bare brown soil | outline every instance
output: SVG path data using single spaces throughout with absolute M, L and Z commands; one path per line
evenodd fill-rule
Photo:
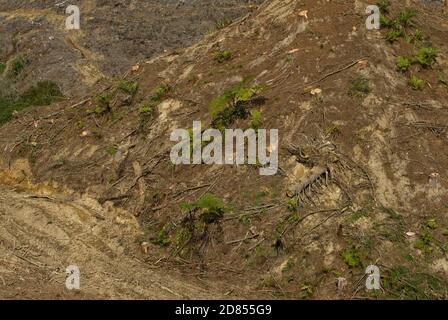
M 123 78 L 138 84 L 138 91 L 133 97 L 118 90 L 116 80 L 104 79 L 91 88 L 87 99 L 77 99 L 24 112 L 0 129 L 3 170 L 11 183 L 31 181 L 33 185 L 50 185 L 55 195 L 69 193 L 79 198 L 95 199 L 97 208 L 107 220 L 101 222 L 87 209 L 90 220 L 78 228 L 102 228 L 108 235 L 99 237 L 92 251 L 81 243 L 72 244 L 71 250 L 91 253 L 100 265 L 117 264 L 117 273 L 121 274 L 120 258 L 138 256 L 135 277 L 140 282 L 145 269 L 153 270 L 156 280 L 160 273 L 180 272 L 187 276 L 179 283 L 167 275 L 156 283 L 177 288 L 191 285 L 188 297 L 265 297 L 295 299 L 446 299 L 448 274 L 447 216 L 448 158 L 447 148 L 448 90 L 443 77 L 448 74 L 447 45 L 447 13 L 441 5 L 426 6 L 419 1 L 391 1 L 390 16 L 397 16 L 406 6 L 419 12 L 405 31 L 408 37 L 420 29 L 424 35 L 418 44 L 402 37 L 392 44 L 385 40 L 388 30 L 371 31 L 365 30 L 365 1 L 268 0 L 240 21 L 209 35 L 193 46 L 164 53 L 141 63 L 139 70 L 126 72 Z M 171 131 L 176 128 L 191 128 L 193 120 L 202 120 L 204 127 L 211 127 L 210 102 L 245 79 L 252 85 L 263 85 L 264 104 L 249 104 L 250 111 L 260 111 L 264 128 L 278 128 L 280 132 L 280 171 L 273 177 L 260 176 L 257 166 L 173 166 L 169 158 Z M 191 203 L 212 192 L 229 206 L 223 217 L 203 226 L 197 212 L 186 212 L 179 207 L 183 202 Z M 295 202 L 287 197 L 287 190 L 322 166 L 332 174 L 328 185 L 316 188 Z M 437 49 L 437 58 L 426 68 L 414 63 L 406 73 L 396 70 L 396 57 L 414 55 L 419 49 L 430 45 Z M 163 290 L 152 296 L 146 291 L 137 294 L 133 285 L 126 286 L 122 295 L 115 293 L 121 290 L 114 282 L 104 286 L 92 280 L 92 286 L 114 297 L 169 297 Z M 378 264 L 382 273 L 383 289 L 375 293 L 365 290 L 365 267 Z M 112 250 L 109 258 L 101 248 L 117 245 L 113 235 L 124 236 L 111 221 L 116 221 L 116 211 L 124 214 L 123 227 L 133 230 L 125 235 L 124 253 Z M 36 226 L 23 216 L 33 211 L 25 208 L 24 212 L 7 209 L 1 219 L 27 223 L 39 233 L 45 233 L 43 217 L 36 221 Z M 142 114 L 141 108 L 160 86 L 168 86 L 151 115 Z M 93 112 L 99 97 L 115 92 L 106 112 Z M 424 80 L 424 86 L 417 91 L 408 85 L 411 74 Z M 230 124 L 236 128 L 249 128 L 251 119 L 242 117 Z M 13 191 L 10 196 L 32 209 L 34 203 Z M 231 58 L 219 63 L 215 57 L 224 51 L 232 52 Z M 60 226 L 47 239 L 55 238 L 57 232 L 72 233 Z M 4 252 L 11 252 L 11 240 L 5 237 Z M 216 284 L 218 289 L 202 289 L 203 282 Z M 69 215 L 66 198 L 63 210 L 55 217 Z M 105 297 L 88 289 L 85 296 Z M 5 290 L 9 294 L 16 292 L 11 285 Z M 65 264 L 71 255 L 63 256 L 60 261 Z M 342 278 L 347 285 L 337 287 Z M 142 242 L 149 253 L 142 253 Z M 12 205 L 3 197 L 6 208 Z M 320 88 L 321 94 L 310 94 Z M 82 262 L 87 258 L 74 256 Z

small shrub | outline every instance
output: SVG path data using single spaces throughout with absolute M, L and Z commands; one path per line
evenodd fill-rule
M 412 43 L 413 41 L 414 43 L 419 42 L 423 40 L 423 32 L 419 29 L 417 29 L 414 34 L 412 39 Z
M 380 26 L 386 28 L 393 28 L 395 24 L 395 22 L 391 19 L 387 17 L 384 15 L 380 15 Z
M 388 13 L 390 5 L 391 5 L 389 0 L 381 0 L 377 2 L 377 6 L 379 7 L 381 13 Z
M 399 56 L 396 61 L 396 67 L 398 71 L 404 72 L 408 71 L 411 65 L 411 62 L 407 57 Z
M 0 96 L 0 125 L 5 123 L 11 120 L 14 111 L 19 111 L 32 106 L 41 106 L 48 105 L 54 102 L 62 100 L 64 97 L 57 84 L 50 81 L 42 81 L 39 82 L 17 97 L 4 97 Z
M 259 131 L 258 130 L 262 124 L 262 119 L 261 112 L 257 111 L 252 111 L 251 114 L 251 129 L 252 127 L 255 131 Z
M 353 81 L 348 94 L 352 97 L 361 97 L 370 93 L 371 91 L 368 80 L 366 78 L 362 77 L 358 77 Z
M 117 154 L 118 150 L 119 149 L 115 146 L 111 146 L 106 149 L 108 150 L 106 150 L 109 155 L 114 156 Z
M 246 86 L 244 80 L 242 83 L 227 91 L 222 95 L 212 100 L 209 105 L 209 111 L 213 119 L 212 124 L 215 128 L 222 129 L 227 127 L 237 119 L 243 119 L 248 116 L 248 112 L 246 109 L 247 104 L 254 102 L 255 98 L 263 91 L 263 86 Z
M 435 219 L 429 219 L 426 223 L 426 227 L 428 227 L 428 228 L 433 230 L 437 229 L 438 225 Z
M 422 67 L 427 68 L 431 66 L 435 62 L 437 55 L 437 50 L 431 47 L 424 47 L 420 49 L 419 49 L 417 53 L 414 57 L 414 61 L 413 62 L 421 65 Z
M 227 61 L 231 59 L 232 57 L 232 52 L 225 50 L 216 52 L 215 59 L 218 63 L 222 63 Z
M 145 115 L 149 115 L 153 114 L 154 110 L 153 106 L 149 105 L 144 105 L 139 108 L 139 113 Z
M 409 85 L 415 90 L 420 90 L 422 89 L 424 85 L 424 81 L 421 79 L 420 79 L 414 75 L 412 75 L 409 81 Z
M 138 83 L 136 82 L 128 81 L 124 81 L 124 80 L 119 82 L 118 87 L 120 90 L 129 95 L 133 96 L 137 93 L 138 89 Z
M 29 62 L 27 58 L 26 57 L 22 55 L 18 55 L 11 63 L 10 72 L 12 76 L 18 76 L 25 67 Z
M 361 255 L 358 249 L 353 248 L 349 250 L 347 250 L 342 252 L 341 255 L 344 261 L 348 266 L 350 268 L 355 268 L 361 266 Z
M 181 204 L 181 209 L 183 209 L 192 212 L 196 211 L 200 211 L 200 217 L 203 222 L 208 224 L 217 222 L 222 218 L 224 214 L 228 209 L 225 203 L 219 198 L 212 194 L 206 194 L 198 200 L 190 204 L 187 203 Z
M 152 94 L 149 99 L 151 101 L 155 102 L 159 102 L 171 91 L 171 87 L 168 85 L 161 85 L 154 89 L 154 90 Z
M 223 18 L 225 19 L 217 20 L 215 26 L 217 30 L 219 30 L 223 29 L 230 25 L 232 22 L 232 20 L 227 18 Z
M 6 64 L 0 62 L 0 75 L 4 72 L 6 68 Z
M 397 40 L 399 38 L 404 36 L 404 31 L 400 28 L 398 29 L 394 29 L 389 31 L 386 36 L 386 40 L 392 43 L 393 42 Z
M 399 13 L 398 22 L 404 27 L 408 26 L 412 23 L 411 19 L 417 15 L 417 11 L 411 9 L 407 9 Z
M 157 235 L 157 237 L 151 241 L 153 244 L 165 247 L 169 245 L 170 243 L 169 236 L 169 232 L 168 232 L 166 227 L 163 227 L 159 232 Z

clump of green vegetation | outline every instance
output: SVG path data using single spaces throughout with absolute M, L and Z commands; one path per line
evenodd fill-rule
M 255 110 L 251 112 L 251 122 L 250 124 L 252 129 L 253 129 L 257 132 L 262 124 L 262 116 L 260 111 L 257 111 Z
M 118 150 L 119 149 L 115 146 L 111 146 L 106 149 L 108 150 L 106 150 L 109 155 L 114 156 L 117 154 Z
M 308 283 L 304 283 L 300 288 L 301 294 L 301 299 L 306 299 L 304 300 L 310 299 L 313 297 L 314 293 L 314 286 L 311 284 L 307 282 Z
M 405 9 L 404 11 L 400 12 L 398 19 L 398 22 L 404 27 L 405 27 L 409 26 L 412 22 L 411 19 L 417 16 L 417 12 L 415 10 L 411 9 Z
M 437 55 L 437 51 L 435 48 L 431 47 L 423 47 L 418 50 L 417 54 L 413 57 L 413 62 L 418 64 L 425 68 L 431 67 L 434 62 L 435 62 Z
M 327 137 L 335 137 L 340 135 L 342 131 L 340 126 L 336 124 L 332 124 L 326 128 L 324 132 Z
M 212 194 L 206 194 L 196 201 L 192 203 L 185 203 L 181 204 L 181 208 L 189 212 L 199 212 L 201 221 L 208 224 L 218 222 L 224 215 L 224 214 L 228 209 L 227 205 L 219 198 Z
M 415 90 L 419 90 L 423 89 L 424 83 L 424 81 L 423 80 L 418 78 L 418 77 L 414 75 L 413 74 L 409 80 L 409 85 Z
M 390 5 L 391 5 L 389 0 L 381 0 L 377 2 L 377 6 L 379 7 L 381 13 L 388 13 Z
M 399 56 L 396 61 L 396 67 L 398 71 L 404 72 L 408 71 L 411 65 L 411 62 L 407 57 Z
M 10 75 L 14 76 L 18 76 L 25 67 L 29 62 L 28 58 L 26 56 L 22 55 L 18 55 L 11 63 L 10 70 Z
M 349 221 L 351 221 L 353 222 L 358 220 L 362 218 L 365 218 L 369 216 L 369 212 L 366 210 L 359 210 L 352 212 L 352 213 L 349 217 Z
M 429 219 L 426 223 L 426 227 L 433 230 L 437 229 L 438 225 L 436 220 L 434 219 Z
M 154 109 L 153 106 L 149 105 L 144 105 L 139 108 L 139 113 L 143 115 L 151 115 L 154 113 Z
M 66 162 L 65 161 L 63 158 L 59 158 L 56 160 L 55 161 L 53 165 L 53 168 L 56 168 L 54 169 L 62 167 Z
M 380 14 L 380 26 L 383 27 L 388 28 L 392 28 L 394 25 L 394 21 L 386 16 L 382 14 L 381 16 Z
M 218 51 L 215 55 L 215 59 L 218 63 L 222 63 L 227 61 L 231 59 L 232 57 L 232 53 L 231 51 L 223 50 L 222 51 Z
M 119 82 L 118 87 L 120 90 L 129 95 L 133 96 L 137 93 L 138 89 L 138 84 L 137 82 L 129 81 L 125 81 L 123 80 Z
M 0 125 L 9 121 L 12 117 L 13 111 L 19 111 L 32 106 L 41 106 L 48 105 L 54 102 L 62 100 L 64 97 L 58 86 L 54 82 L 48 81 L 42 81 L 33 86 L 19 96 L 18 97 L 10 96 L 0 96 Z
M 422 225 L 422 229 L 420 233 L 419 237 L 414 246 L 425 254 L 430 254 L 434 251 L 433 245 L 434 239 L 432 233 L 433 230 L 437 229 L 438 225 L 436 220 L 434 219 L 429 219 Z
M 379 5 L 381 11 L 380 22 L 381 26 L 390 29 L 386 35 L 386 41 L 393 42 L 406 35 L 406 30 L 412 23 L 412 18 L 417 15 L 416 11 L 411 9 L 407 9 L 399 13 L 398 17 L 394 19 L 388 17 L 383 13 L 388 13 L 389 9 L 390 3 L 386 1 L 380 1 Z
M 353 81 L 348 93 L 351 97 L 361 97 L 366 95 L 370 93 L 371 91 L 368 80 L 361 76 L 353 80 Z
M 397 266 L 384 271 L 382 275 L 382 286 L 391 297 L 396 299 L 413 300 L 440 299 L 446 299 L 446 291 L 447 283 L 443 279 L 431 274 L 420 272 L 412 272 L 409 268 L 402 266 Z
M 162 101 L 172 89 L 169 85 L 162 84 L 155 88 L 150 96 L 146 98 L 145 104 L 148 106 L 155 107 L 158 103 Z
M 213 119 L 212 124 L 215 128 L 222 129 L 226 128 L 237 119 L 245 119 L 248 115 L 247 105 L 255 104 L 264 102 L 264 98 L 258 95 L 263 91 L 263 86 L 247 86 L 245 80 L 242 83 L 227 91 L 222 95 L 212 100 L 209 105 L 209 111 Z
M 411 42 L 417 43 L 423 40 L 423 32 L 419 29 L 417 29 L 414 34 L 411 40 Z
M 150 240 L 153 244 L 158 245 L 164 247 L 168 246 L 170 243 L 169 234 L 167 226 L 164 226 L 158 233 L 155 239 Z
M 0 75 L 4 72 L 6 68 L 6 64 L 0 62 Z
M 390 42 L 394 42 L 395 41 L 399 38 L 403 36 L 404 36 L 404 31 L 402 28 L 398 27 L 399 28 L 394 28 L 394 29 L 389 31 L 386 35 L 386 40 Z
M 418 239 L 415 244 L 415 247 L 425 254 L 431 254 L 433 251 L 433 237 L 428 229 L 423 229 Z
M 110 102 L 111 102 L 114 95 L 113 93 L 107 93 L 96 96 L 94 99 L 95 104 L 95 108 L 92 110 L 88 110 L 86 111 L 90 114 L 102 114 L 111 110 L 110 106 Z
M 223 18 L 225 19 L 221 19 L 217 21 L 216 20 L 215 26 L 217 30 L 220 30 L 225 28 L 231 24 L 232 22 L 232 20 L 228 18 Z
M 348 266 L 350 268 L 355 268 L 361 266 L 361 254 L 359 250 L 355 248 L 351 248 L 351 249 L 343 251 L 341 254 L 342 257 L 344 261 Z

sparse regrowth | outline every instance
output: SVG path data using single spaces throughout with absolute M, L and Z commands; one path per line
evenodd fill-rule
M 124 80 L 119 82 L 118 87 L 121 91 L 132 96 L 136 94 L 138 90 L 138 84 L 137 82 L 129 81 L 124 81 Z
M 192 203 L 185 203 L 181 204 L 181 209 L 191 212 L 199 212 L 200 218 L 204 223 L 212 223 L 216 222 L 222 218 L 224 214 L 228 209 L 227 205 L 221 199 L 216 196 L 212 194 L 206 194 L 196 201 Z
M 436 59 L 437 55 L 437 51 L 435 48 L 431 47 L 424 47 L 419 49 L 417 53 L 414 57 L 413 62 L 418 64 L 425 68 L 431 67 L 434 63 Z
M 264 97 L 258 96 L 263 92 L 263 87 L 259 85 L 253 86 L 248 86 L 244 80 L 242 83 L 227 91 L 222 95 L 211 101 L 209 105 L 209 112 L 213 119 L 212 124 L 215 128 L 222 129 L 227 127 L 237 119 L 244 118 L 248 117 L 249 112 L 246 107 L 251 103 L 256 104 L 264 101 Z
M 64 97 L 57 84 L 50 81 L 42 81 L 33 86 L 17 97 L 11 96 L 0 96 L 0 124 L 3 124 L 11 119 L 14 111 L 18 112 L 32 106 L 44 106 L 63 99 Z
M 399 56 L 396 61 L 396 66 L 398 71 L 404 72 L 408 71 L 411 65 L 411 62 L 407 57 Z
M 423 80 L 418 78 L 418 77 L 414 75 L 413 74 L 409 80 L 409 84 L 413 90 L 419 90 L 423 89 L 424 83 L 424 81 Z
M 362 97 L 370 93 L 371 91 L 369 84 L 369 81 L 365 78 L 360 76 L 353 80 L 353 81 L 348 93 L 351 97 Z
M 232 52 L 225 50 L 221 51 L 220 51 L 215 54 L 215 59 L 218 63 L 222 63 L 231 59 L 232 57 Z
M 15 57 L 11 64 L 9 71 L 11 76 L 18 76 L 29 62 L 28 58 L 26 56 L 22 55 L 17 55 L 19 56 Z

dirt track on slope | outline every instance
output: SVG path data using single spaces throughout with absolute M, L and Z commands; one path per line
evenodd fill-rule
M 0 299 L 124 299 L 128 298 L 139 299 L 218 298 L 222 295 L 212 289 L 189 284 L 173 275 L 153 269 L 133 254 L 132 241 L 139 231 L 133 217 L 117 211 L 104 212 L 86 199 L 66 202 L 60 197 L 42 197 L 7 186 L 0 186 Z M 78 265 L 81 273 L 81 291 L 70 291 L 65 288 L 66 275 L 65 270 L 68 265 Z

